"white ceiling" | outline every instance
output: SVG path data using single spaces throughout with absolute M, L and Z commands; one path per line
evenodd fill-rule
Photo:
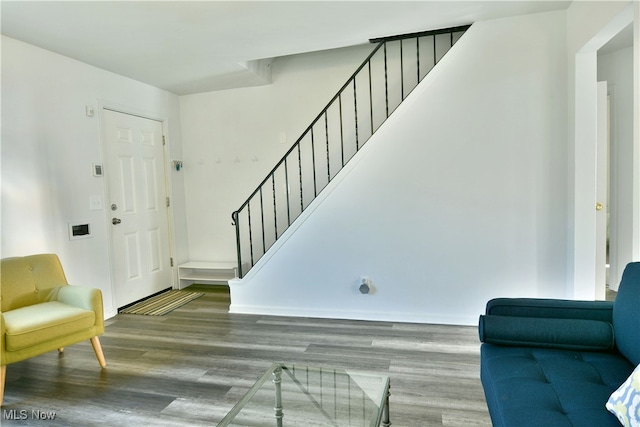
M 276 57 L 363 44 L 372 38 L 468 24 L 477 21 L 567 8 L 571 1 L 530 1 L 522 0 L 500 1 L 162 1 L 6 1 L 1 2 L 1 26 L 2 34 L 181 95 L 266 83 L 255 66 Z

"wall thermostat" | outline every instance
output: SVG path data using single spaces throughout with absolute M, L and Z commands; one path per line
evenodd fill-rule
M 92 164 L 93 174 L 93 176 L 99 177 L 103 176 L 103 171 L 102 164 L 97 163 L 93 163 L 95 164 Z

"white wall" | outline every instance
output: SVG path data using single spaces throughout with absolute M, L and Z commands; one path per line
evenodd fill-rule
M 231 213 L 240 206 L 345 82 L 373 49 L 374 45 L 363 46 L 278 58 L 272 64 L 272 85 L 190 95 L 180 97 L 181 118 L 184 146 L 184 169 L 189 236 L 189 251 L 191 260 L 222 261 L 236 261 L 235 229 L 231 225 Z
M 565 12 L 556 12 L 476 23 L 365 146 L 340 177 L 303 215 L 304 219 L 277 244 L 277 249 L 261 259 L 243 280 L 232 284 L 232 311 L 292 315 L 463 324 L 475 324 L 488 299 L 498 296 L 564 297 L 566 274 L 566 155 L 566 99 Z M 375 293 L 363 296 L 357 291 L 360 275 L 370 276 Z
M 610 100 L 610 113 L 611 117 L 610 130 L 610 211 L 610 284 L 612 289 L 617 289 L 623 270 L 627 263 L 633 260 L 632 250 L 633 246 L 632 234 L 633 224 L 633 161 L 634 157 L 633 130 L 633 48 L 629 47 L 604 55 L 598 55 L 598 81 L 607 81 Z
M 104 179 L 92 176 L 92 163 L 103 163 L 98 105 L 103 104 L 164 119 L 172 158 L 181 158 L 181 145 L 178 96 L 7 37 L 2 37 L 2 182 L 1 257 L 7 257 L 49 252 L 59 254 L 70 284 L 95 286 L 102 289 L 106 315 L 115 315 L 111 285 L 110 257 L 106 210 L 89 210 L 90 196 L 97 196 L 106 201 Z M 182 174 L 171 172 L 171 192 L 174 199 L 174 243 L 177 258 L 188 259 L 186 234 Z M 69 241 L 68 221 L 90 221 L 93 238 Z M 85 106 L 93 106 L 97 114 L 93 117 L 85 116 Z

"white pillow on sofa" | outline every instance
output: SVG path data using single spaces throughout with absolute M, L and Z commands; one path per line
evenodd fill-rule
M 611 395 L 605 406 L 612 413 L 616 416 L 623 426 L 628 427 L 640 427 L 640 365 L 638 365 L 626 381 L 615 391 Z

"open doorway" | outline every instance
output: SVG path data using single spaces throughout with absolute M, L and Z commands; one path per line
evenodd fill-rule
M 605 125 L 605 147 L 600 147 L 599 153 L 606 151 L 607 162 L 605 176 L 601 181 L 606 181 L 606 208 L 604 213 L 606 217 L 606 239 L 598 244 L 606 246 L 597 249 L 605 253 L 605 266 L 597 266 L 606 270 L 605 278 L 597 284 L 600 288 L 597 293 L 610 299 L 614 297 L 624 268 L 628 262 L 633 261 L 633 185 L 634 167 L 633 158 L 634 154 L 633 127 L 633 24 L 632 22 L 597 51 L 598 81 L 606 81 L 606 94 L 601 103 L 605 109 L 606 118 Z
M 640 146 L 637 135 L 639 123 L 635 116 L 640 98 L 636 88 L 640 81 L 634 76 L 640 68 L 636 53 L 640 46 L 635 40 L 640 22 L 640 9 L 633 4 L 628 4 L 576 51 L 573 63 L 574 67 L 573 132 L 574 151 L 573 210 L 575 225 L 573 240 L 573 278 L 569 291 L 573 299 L 604 299 L 604 281 L 600 284 L 596 279 L 596 248 L 607 243 L 596 241 L 596 224 L 597 202 L 595 198 L 597 129 L 597 74 L 598 62 L 597 53 L 629 25 L 634 25 L 633 48 L 633 89 L 629 91 L 634 99 L 631 110 L 634 136 L 632 137 L 633 155 L 629 156 L 631 163 L 631 177 L 623 179 L 632 189 L 627 200 L 620 199 L 620 203 L 630 207 L 631 227 L 627 234 L 631 240 L 630 259 L 640 257 L 640 196 L 638 182 L 640 182 L 640 160 L 636 157 Z M 612 285 L 618 281 L 613 270 L 614 266 L 624 265 L 624 261 L 619 253 L 614 264 L 614 242 L 610 239 L 610 281 Z M 612 183 L 611 196 L 620 190 Z M 619 223 L 612 213 L 610 225 Z M 617 120 L 617 114 L 612 112 L 612 123 Z M 609 233 L 613 237 L 616 232 L 612 228 Z M 611 200 L 612 209 L 615 202 Z M 616 173 L 612 169 L 612 176 Z

